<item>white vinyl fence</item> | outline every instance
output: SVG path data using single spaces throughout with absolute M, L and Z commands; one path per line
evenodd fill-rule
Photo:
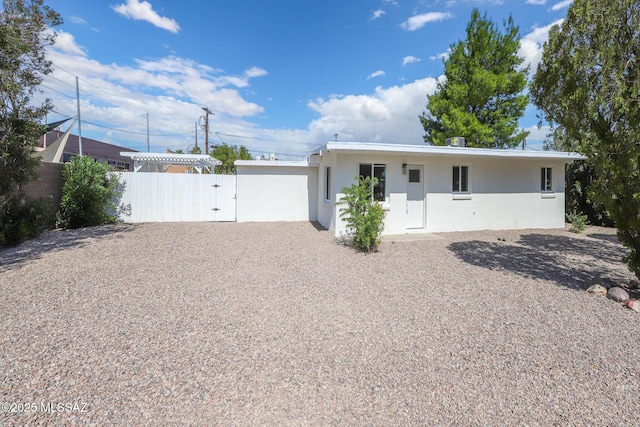
M 128 223 L 151 222 L 225 221 L 236 221 L 236 175 L 230 175 L 154 173 L 148 173 L 118 172 L 122 190 L 121 197 L 118 203 L 119 208 L 118 216 L 120 220 Z

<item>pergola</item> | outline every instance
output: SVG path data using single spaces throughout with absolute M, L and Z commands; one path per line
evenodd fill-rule
M 208 155 L 169 153 L 152 153 L 130 152 L 121 152 L 120 156 L 130 157 L 134 162 L 134 172 L 166 172 L 171 166 L 185 166 L 198 173 L 213 173 L 214 166 L 222 164 L 220 161 Z

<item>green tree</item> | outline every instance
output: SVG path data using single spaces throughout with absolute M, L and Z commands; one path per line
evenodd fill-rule
M 532 100 L 544 113 L 547 120 L 562 127 L 570 139 L 576 142 L 576 148 L 587 156 L 595 169 L 594 195 L 603 205 L 616 225 L 619 239 L 631 251 L 626 259 L 632 271 L 640 276 L 640 43 L 640 3 L 636 0 L 622 0 L 614 2 L 603 2 L 596 0 L 575 0 L 569 8 L 567 18 L 562 25 L 553 27 L 543 51 L 543 56 L 531 85 Z
M 454 136 L 466 137 L 469 147 L 510 148 L 517 146 L 529 133 L 518 129 L 518 121 L 523 115 L 528 102 L 528 97 L 522 94 L 527 84 L 528 68 L 522 68 L 523 59 L 517 55 L 520 44 L 519 28 L 515 26 L 511 17 L 504 23 L 505 33 L 501 34 L 494 23 L 474 9 L 466 29 L 467 37 L 465 41 L 460 41 L 450 46 L 451 54 L 444 63 L 446 80 L 438 83 L 438 90 L 428 98 L 427 111 L 423 112 L 419 117 L 425 131 L 424 142 L 435 145 L 444 145 L 446 138 Z
M 596 195 L 604 189 L 597 187 L 602 184 L 596 178 L 596 171 L 592 161 L 588 160 L 577 160 L 566 166 L 565 175 L 566 184 L 565 205 L 565 212 L 569 215 L 586 215 L 590 224 L 612 227 L 613 223 L 606 209 Z M 566 130 L 562 127 L 551 123 L 551 129 L 543 144 L 545 150 L 568 151 L 575 151 L 579 149 L 576 141 L 569 138 Z
M 59 225 L 65 228 L 77 228 L 111 223 L 115 222 L 115 217 L 108 212 L 116 212 L 116 205 L 115 201 L 116 191 L 119 181 L 117 176 L 110 173 L 114 170 L 108 165 L 98 162 L 91 158 L 85 156 L 81 157 L 77 156 L 65 165 L 63 171 L 63 182 L 62 197 L 58 220 Z
M 38 106 L 31 102 L 34 94 L 40 92 L 39 87 L 43 76 L 51 72 L 51 62 L 46 59 L 46 47 L 53 44 L 55 40 L 55 33 L 48 29 L 62 23 L 59 14 L 43 4 L 43 0 L 4 0 L 0 14 L 0 205 L 12 194 L 20 193 L 23 186 L 35 177 L 39 160 L 34 154 L 35 146 L 44 129 L 39 123 L 53 106 L 48 98 Z
M 215 174 L 236 174 L 236 167 L 234 163 L 237 160 L 251 160 L 252 158 L 251 154 L 245 146 L 240 146 L 240 149 L 236 146 L 230 146 L 226 144 L 222 144 L 214 147 L 214 148 L 210 153 L 211 156 L 222 162 L 222 164 L 215 167 Z
M 365 177 L 360 176 L 357 180 L 351 187 L 346 187 L 342 189 L 344 196 L 338 204 L 347 206 L 341 208 L 341 212 L 340 217 L 346 220 L 347 228 L 347 232 L 353 237 L 353 245 L 357 248 L 367 252 L 377 252 L 381 241 L 381 235 L 384 229 L 384 223 L 385 213 L 381 206 L 373 197 L 373 190 L 378 181 L 377 178 Z

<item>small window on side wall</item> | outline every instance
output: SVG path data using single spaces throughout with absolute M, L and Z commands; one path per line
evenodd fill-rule
M 541 185 L 540 187 L 542 192 L 551 192 L 553 191 L 552 178 L 552 168 L 550 167 L 542 167 L 541 170 Z
M 330 201 L 331 199 L 331 166 L 326 166 L 325 169 L 325 177 L 324 196 L 324 200 L 326 201 Z
M 453 166 L 453 178 L 452 187 L 454 193 L 469 193 L 469 166 Z

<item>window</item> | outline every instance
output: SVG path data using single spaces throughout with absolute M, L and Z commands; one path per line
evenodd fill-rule
M 552 168 L 548 167 L 542 167 L 541 170 L 541 191 L 544 192 L 551 192 L 553 191 L 552 182 Z
M 331 166 L 326 166 L 325 169 L 325 180 L 324 193 L 324 197 L 325 201 L 330 201 L 331 199 Z
M 469 193 L 469 166 L 453 166 L 453 180 L 452 187 L 454 193 Z
M 373 196 L 374 200 L 379 201 L 385 201 L 386 191 L 386 164 L 360 164 L 359 169 L 359 176 L 364 178 L 368 177 L 372 177 L 377 178 L 378 181 L 373 190 Z
M 412 183 L 419 183 L 420 181 L 420 169 L 409 169 L 409 182 Z

